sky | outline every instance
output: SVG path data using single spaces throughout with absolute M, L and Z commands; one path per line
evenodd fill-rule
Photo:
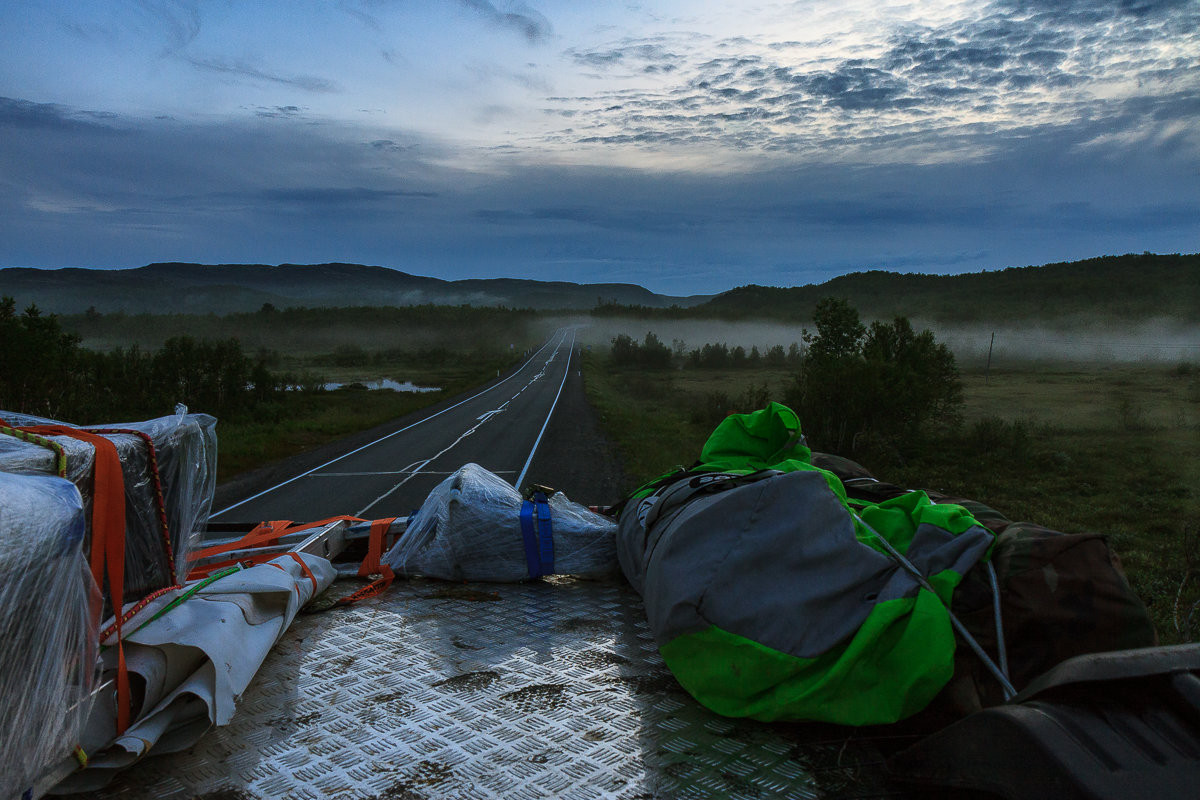
M 636 283 L 666 295 L 710 294 L 745 284 L 800 285 L 863 269 L 952 274 L 1127 252 L 1200 252 L 1200 0 L 996 0 L 912 2 L 756 2 L 557 0 L 263 0 L 110 0 L 100 3 L 0 0 L 0 266 L 119 268 L 161 261 L 216 263 L 369 263 L 446 279 L 500 277 Z

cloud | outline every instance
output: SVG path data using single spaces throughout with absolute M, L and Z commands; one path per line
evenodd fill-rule
M 466 65 L 466 71 L 473 75 L 478 85 L 484 85 L 500 80 L 514 84 L 530 91 L 544 94 L 550 92 L 550 85 L 545 79 L 529 71 L 519 71 L 506 68 L 494 63 L 476 63 Z
M 294 105 L 287 105 L 283 106 L 258 106 L 254 107 L 254 112 L 256 116 L 267 118 L 295 118 L 301 115 L 305 109 Z
M 544 207 L 526 210 L 510 209 L 478 209 L 472 213 L 479 220 L 495 225 L 537 226 L 542 223 L 569 223 L 598 229 L 645 233 L 650 232 L 663 233 L 680 232 L 709 225 L 712 221 L 708 214 L 694 211 L 683 212 L 643 209 L 623 209 L 619 207 L 604 207 L 584 205 Z
M 357 20 L 368 28 L 378 33 L 382 32 L 383 28 L 378 19 L 374 16 L 344 0 L 340 0 L 337 5 L 338 9 Z
M 675 33 L 564 52 L 565 58 L 607 80 L 599 92 L 547 98 L 546 116 L 564 120 L 564 128 L 547 132 L 542 142 L 551 146 L 579 146 L 663 153 L 704 150 L 772 157 L 868 162 L 986 159 L 1028 137 L 1070 130 L 1081 145 L 1098 135 L 1144 125 L 1134 114 L 1148 115 L 1164 128 L 1196 118 L 1185 97 L 1200 89 L 1195 63 L 1200 25 L 1200 4 L 1154 0 L 993 0 L 970 15 L 932 25 L 908 23 L 876 28 L 867 42 L 850 35 L 806 42 Z M 1182 132 L 1160 140 L 1163 147 L 1200 148 L 1196 138 Z M 666 82 L 614 81 L 654 66 Z M 850 45 L 858 55 L 846 57 Z
M 242 61 L 231 62 L 218 59 L 208 59 L 189 56 L 186 60 L 197 69 L 284 85 L 316 93 L 335 93 L 341 91 L 337 84 L 329 80 L 315 76 L 303 75 L 288 76 L 271 73 Z
M 477 12 L 489 21 L 498 26 L 511 29 L 521 33 L 530 43 L 545 40 L 551 33 L 550 23 L 542 14 L 522 3 L 515 4 L 512 11 L 502 10 L 487 0 L 458 0 L 461 4 Z
M 368 145 L 375 150 L 383 152 L 398 153 L 409 151 L 413 149 L 414 145 L 403 145 L 391 139 L 378 139 L 368 142 Z
M 117 115 L 111 112 L 75 111 L 65 106 L 53 103 L 39 103 L 17 98 L 0 97 L 0 127 L 9 127 L 33 130 L 84 130 L 100 132 L 115 132 L 114 128 L 100 123 L 116 119 Z
M 318 206 L 372 204 L 377 202 L 399 198 L 433 198 L 438 196 L 436 192 L 389 189 L 374 189 L 363 187 L 340 188 L 334 187 L 290 187 L 263 189 L 256 193 L 259 198 L 270 203 L 283 203 L 309 207 Z
M 201 27 L 201 17 L 198 5 L 194 0 L 135 0 L 134 5 L 142 19 L 146 20 L 152 28 L 156 29 L 164 39 L 164 54 L 175 54 L 187 47 L 199 34 Z
M 617 66 L 628 67 L 644 73 L 661 73 L 675 71 L 683 62 L 683 58 L 678 54 L 670 50 L 660 42 L 649 40 L 630 39 L 611 47 L 588 49 L 570 48 L 564 53 L 576 63 L 591 68 L 606 69 Z

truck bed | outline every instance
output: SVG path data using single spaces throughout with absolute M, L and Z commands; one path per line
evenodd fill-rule
M 647 627 L 639 596 L 623 582 L 557 578 L 518 584 L 459 584 L 428 580 L 396 581 L 382 597 L 299 617 L 272 652 L 241 701 L 232 725 L 212 729 L 190 750 L 151 758 L 127 771 L 95 797 L 239 800 L 246 798 L 730 798 L 905 797 L 903 789 L 885 781 L 879 733 L 819 725 L 768 724 L 723 718 L 705 709 L 683 691 L 662 662 Z

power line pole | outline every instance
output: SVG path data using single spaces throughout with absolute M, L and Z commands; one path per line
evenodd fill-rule
M 985 386 L 988 385 L 990 376 L 990 365 L 994 343 L 995 334 L 993 330 L 991 334 L 991 339 L 989 344 L 989 348 L 985 370 Z

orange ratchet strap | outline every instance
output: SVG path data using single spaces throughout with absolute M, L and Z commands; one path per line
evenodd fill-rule
M 116 621 L 118 659 L 117 678 L 117 734 L 123 734 L 131 722 L 131 691 L 123 647 L 122 632 L 125 542 L 125 495 L 123 475 L 116 446 L 103 436 L 67 426 L 41 425 L 22 429 L 32 434 L 69 436 L 92 445 L 95 451 L 93 479 L 92 536 L 90 551 L 90 568 L 97 585 L 102 592 L 106 573 L 112 606 Z M 93 627 L 98 630 L 102 611 L 102 598 L 92 609 Z

